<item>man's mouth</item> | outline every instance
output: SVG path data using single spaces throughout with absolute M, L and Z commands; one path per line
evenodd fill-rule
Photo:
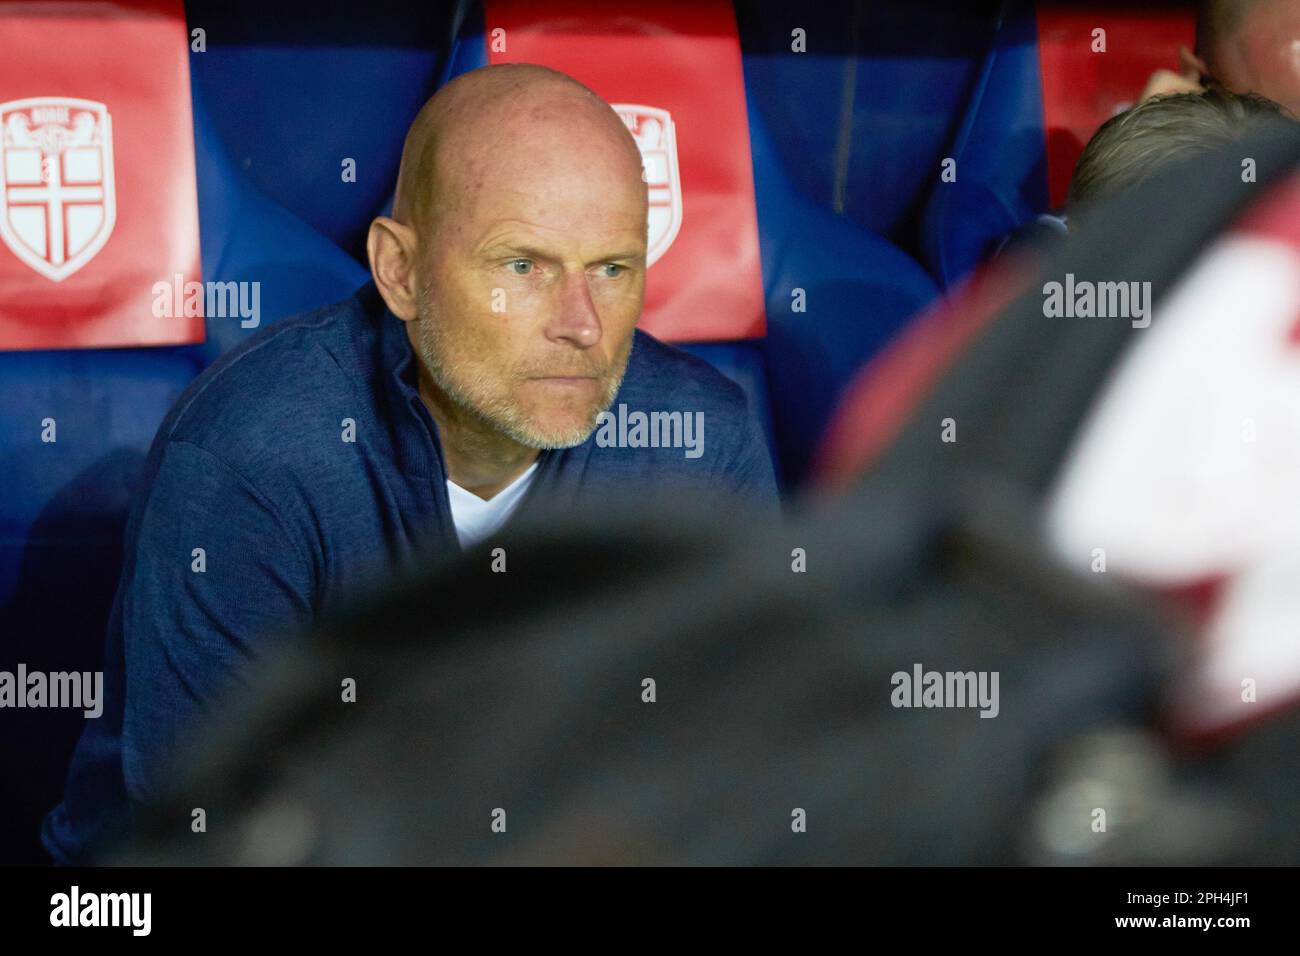
M 559 373 L 552 375 L 537 375 L 529 376 L 527 380 L 566 384 L 574 384 L 601 380 L 601 375 L 589 373 L 580 373 L 572 374 Z
M 547 386 L 553 389 L 583 393 L 598 387 L 599 379 L 592 376 L 548 376 L 532 378 L 529 381 Z

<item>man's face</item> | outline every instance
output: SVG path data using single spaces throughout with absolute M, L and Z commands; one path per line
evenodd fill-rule
M 433 383 L 460 409 L 528 448 L 557 448 L 578 445 L 593 432 L 598 414 L 610 406 L 619 388 L 643 304 L 647 232 L 644 182 L 629 175 L 626 157 L 587 162 L 580 150 L 536 149 L 517 143 L 456 176 L 453 193 L 434 217 L 428 236 L 420 236 L 417 325 L 413 339 Z

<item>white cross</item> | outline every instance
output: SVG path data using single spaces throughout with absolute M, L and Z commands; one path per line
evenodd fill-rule
M 47 203 L 47 243 L 49 250 L 49 261 L 56 266 L 62 265 L 65 259 L 64 238 L 64 204 L 84 202 L 103 202 L 103 190 L 101 186 L 63 186 L 61 173 L 62 159 L 60 155 L 51 162 L 47 159 L 42 164 L 46 186 L 10 186 L 8 200 L 11 205 L 36 202 Z

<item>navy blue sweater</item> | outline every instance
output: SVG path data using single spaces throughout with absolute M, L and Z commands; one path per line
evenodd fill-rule
M 435 423 L 418 395 L 416 358 L 402 324 L 386 309 L 372 282 L 344 302 L 264 328 L 197 378 L 168 413 L 151 448 L 126 532 L 123 572 L 110 618 L 105 649 L 104 714 L 88 723 L 73 757 L 63 801 L 43 822 L 42 841 L 57 863 L 82 858 L 102 836 L 127 826 L 133 805 L 158 798 L 194 719 L 211 713 L 251 661 L 401 568 L 458 550 Z M 537 475 L 515 517 L 539 507 L 565 507 L 669 488 L 728 496 L 741 505 L 775 508 L 776 492 L 770 458 L 741 390 L 708 364 L 638 331 L 614 410 L 703 413 L 703 454 L 690 458 L 682 447 L 613 447 L 594 436 L 576 448 L 541 453 Z M 355 441 L 344 440 L 351 419 Z

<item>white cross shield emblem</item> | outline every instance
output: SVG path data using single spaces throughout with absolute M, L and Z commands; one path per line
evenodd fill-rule
M 115 221 L 111 119 L 104 104 L 87 100 L 58 97 L 40 97 L 0 103 L 0 237 L 16 256 L 40 274 L 58 283 L 86 265 L 107 242 Z
M 612 104 L 636 141 L 641 153 L 649 203 L 648 224 L 647 268 L 662 256 L 672 244 L 682 225 L 683 209 L 674 123 L 668 111 L 653 107 L 629 104 Z

